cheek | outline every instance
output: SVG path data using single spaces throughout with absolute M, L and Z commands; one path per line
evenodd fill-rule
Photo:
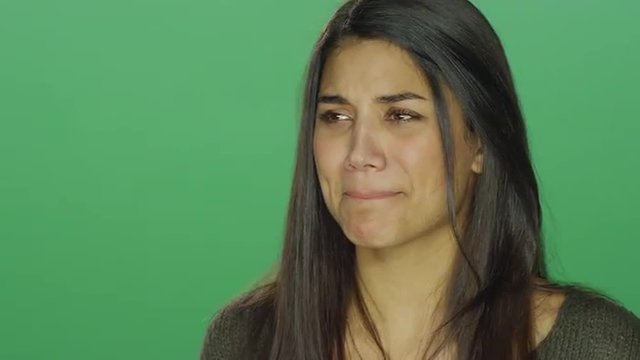
M 440 141 L 434 136 L 425 135 L 419 141 L 405 142 L 396 154 L 401 165 L 409 180 L 410 191 L 401 221 L 402 225 L 408 232 L 418 234 L 438 226 L 447 220 L 446 189 L 446 177 L 443 154 Z
M 316 137 L 313 144 L 314 158 L 315 163 L 321 188 L 324 195 L 327 196 L 329 191 L 329 185 L 337 181 L 339 174 L 341 162 L 340 147 L 336 144 L 328 139 L 321 137 Z
M 444 156 L 439 139 L 435 134 L 431 135 L 424 135 L 411 141 L 406 141 L 397 144 L 397 157 L 408 174 L 412 181 L 413 190 L 419 194 L 426 193 L 430 193 L 442 188 L 446 181 L 446 177 L 444 163 Z
M 332 149 L 327 142 L 321 138 L 314 138 L 313 147 L 314 159 L 316 166 L 318 170 L 319 176 L 325 177 L 328 170 L 331 167 L 332 159 L 334 155 L 331 153 Z

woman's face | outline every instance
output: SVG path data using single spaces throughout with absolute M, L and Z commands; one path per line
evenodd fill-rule
M 386 41 L 348 38 L 327 59 L 321 79 L 314 133 L 314 156 L 323 197 L 330 212 L 347 236 L 355 245 L 374 248 L 388 247 L 431 236 L 449 229 L 446 202 L 446 177 L 441 138 L 431 91 L 420 70 L 405 51 Z M 455 189 L 457 206 L 468 204 L 473 186 L 474 174 L 480 172 L 482 165 L 482 155 L 473 137 L 466 136 L 461 112 L 450 93 L 445 91 L 448 99 L 455 153 Z

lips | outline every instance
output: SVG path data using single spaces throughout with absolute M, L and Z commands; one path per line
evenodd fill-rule
M 355 190 L 353 191 L 349 191 L 345 192 L 345 195 L 352 198 L 357 199 L 367 200 L 380 199 L 388 198 L 396 195 L 400 192 L 392 191 L 371 191 Z

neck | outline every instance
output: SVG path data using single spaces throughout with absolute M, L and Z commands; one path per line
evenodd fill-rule
M 384 342 L 394 342 L 394 339 L 409 339 L 418 334 L 429 332 L 439 325 L 441 309 L 444 304 L 440 301 L 445 294 L 457 248 L 455 240 L 449 229 L 443 229 L 440 234 L 412 240 L 397 246 L 378 249 L 356 247 L 356 267 L 358 283 L 363 295 L 363 299 L 372 319 Z

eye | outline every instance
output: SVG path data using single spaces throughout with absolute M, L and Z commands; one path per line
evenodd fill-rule
M 343 120 L 349 120 L 349 116 L 332 111 L 326 111 L 318 115 L 318 119 L 325 122 L 330 123 L 334 123 Z
M 415 112 L 405 109 L 392 109 L 388 115 L 391 121 L 399 123 L 407 123 L 413 121 L 422 119 L 421 115 Z

